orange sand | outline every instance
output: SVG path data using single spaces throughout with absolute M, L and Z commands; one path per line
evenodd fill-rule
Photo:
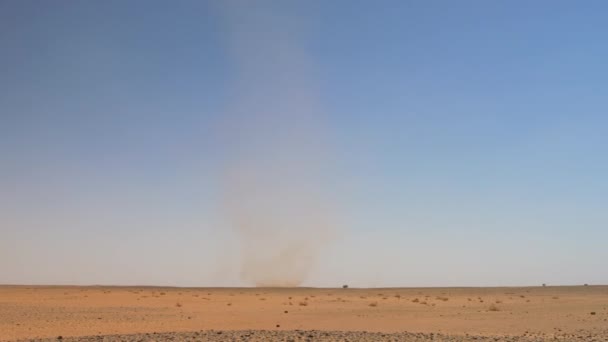
M 578 329 L 592 330 L 608 326 L 608 286 L 504 288 L 426 288 L 352 289 L 274 288 L 166 288 L 144 287 L 70 287 L 0 286 L 0 340 L 41 337 L 74 336 L 105 334 L 203 330 L 208 329 L 236 330 L 241 329 L 297 329 L 437 332 L 463 334 L 522 334 L 526 332 L 573 332 Z

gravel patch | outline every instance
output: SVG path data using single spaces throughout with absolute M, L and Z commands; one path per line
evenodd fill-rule
M 174 332 L 119 335 L 106 335 L 78 337 L 65 337 L 59 336 L 55 338 L 22 340 L 19 341 L 62 342 L 108 342 L 112 341 L 125 342 L 194 341 L 283 341 L 287 342 L 308 341 L 395 341 L 418 342 L 427 341 L 448 342 L 474 341 L 478 342 L 491 341 L 521 342 L 562 341 L 586 341 L 595 342 L 608 341 L 608 330 L 601 332 L 591 332 L 581 331 L 573 333 L 553 334 L 529 334 L 517 336 L 486 336 L 464 335 L 451 335 L 436 333 L 413 333 L 409 332 L 391 333 L 368 332 L 362 331 L 330 331 L 308 330 L 253 330 L 231 331 L 207 330 L 194 332 Z

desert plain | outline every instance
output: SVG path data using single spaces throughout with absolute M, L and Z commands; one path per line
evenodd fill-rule
M 0 341 L 34 340 L 113 341 L 211 340 L 246 341 L 282 340 L 287 341 L 345 340 L 442 341 L 541 341 L 545 340 L 608 341 L 608 286 L 566 286 L 463 288 L 372 288 L 368 289 L 342 288 L 204 288 L 69 286 L 0 286 Z

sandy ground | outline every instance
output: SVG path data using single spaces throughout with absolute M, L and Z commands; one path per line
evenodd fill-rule
M 506 340 L 506 336 L 533 338 L 537 336 L 603 341 L 608 341 L 608 286 L 504 288 L 393 288 L 389 289 L 233 288 L 84 287 L 63 287 L 0 286 L 0 340 L 47 338 L 88 336 L 137 334 L 122 340 L 269 340 L 346 340 L 342 332 L 357 332 L 349 340 L 369 340 L 388 339 L 414 341 L 423 340 L 433 334 L 434 340 L 456 340 L 449 336 L 474 336 L 482 340 Z M 119 336 L 108 336 L 105 340 L 121 340 Z M 404 332 L 427 333 L 426 335 L 404 334 Z

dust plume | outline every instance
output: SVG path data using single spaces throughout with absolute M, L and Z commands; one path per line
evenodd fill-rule
M 224 176 L 224 211 L 240 242 L 240 276 L 243 281 L 258 286 L 298 286 L 305 280 L 317 261 L 320 252 L 329 240 L 333 229 L 327 186 L 330 165 L 327 153 L 327 128 L 314 81 L 312 64 L 297 34 L 302 31 L 280 13 L 267 13 L 244 1 L 237 5 L 231 2 L 224 11 L 230 33 L 231 70 L 234 70 L 229 108 L 222 131 L 227 152 Z

